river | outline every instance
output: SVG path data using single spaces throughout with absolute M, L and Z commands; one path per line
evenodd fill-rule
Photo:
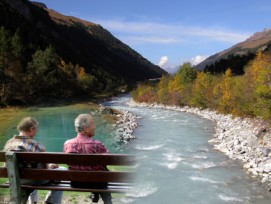
M 229 203 L 256 204 L 271 204 L 271 199 L 270 194 L 260 186 L 258 182 L 252 179 L 242 170 L 241 165 L 238 161 L 233 161 L 221 153 L 213 150 L 213 148 L 207 141 L 213 137 L 215 124 L 194 114 L 184 113 L 171 110 L 139 107 L 133 107 L 129 105 L 130 97 L 128 96 L 115 98 L 111 101 L 104 103 L 104 105 L 123 110 L 127 110 L 138 116 L 139 125 L 134 132 L 135 139 L 131 141 L 124 147 L 116 142 L 114 135 L 114 125 L 106 120 L 95 110 L 90 109 L 88 106 L 71 106 L 31 109 L 24 116 L 30 115 L 38 119 L 39 123 L 39 130 L 35 139 L 43 143 L 48 151 L 62 152 L 64 141 L 75 136 L 73 124 L 74 118 L 81 113 L 90 113 L 94 115 L 94 119 L 97 127 L 95 138 L 101 140 L 111 152 L 124 153 L 128 152 L 136 154 L 139 159 L 136 169 L 138 175 L 136 180 L 138 184 L 134 192 L 121 199 L 119 203 L 144 204 L 223 204 Z M 5 141 L 17 132 L 16 127 L 18 120 L 14 120 L 11 125 L 5 132 L 6 136 L 1 138 L 0 144 L 2 148 Z
M 105 103 L 105 105 L 116 109 L 127 110 L 131 112 L 139 117 L 139 126 L 133 134 L 136 138 L 129 143 L 127 148 L 137 155 L 139 159 L 137 168 L 138 176 L 137 180 L 138 185 L 134 193 L 128 195 L 128 197 L 122 200 L 122 203 L 145 204 L 210 204 L 241 203 L 250 204 L 254 203 L 261 204 L 270 204 L 271 200 L 270 193 L 263 189 L 257 181 L 253 180 L 243 171 L 239 162 L 231 160 L 220 152 L 214 151 L 212 146 L 207 141 L 212 138 L 214 131 L 214 123 L 208 120 L 201 118 L 194 114 L 184 113 L 170 110 L 155 108 L 133 107 L 129 105 L 130 97 L 124 96 Z

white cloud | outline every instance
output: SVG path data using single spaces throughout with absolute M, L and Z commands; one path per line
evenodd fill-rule
M 97 19 L 93 21 L 98 23 L 104 27 L 112 32 L 118 33 L 118 35 L 126 36 L 126 38 L 132 38 L 136 41 L 143 42 L 164 44 L 167 43 L 179 43 L 191 41 L 191 38 L 199 40 L 200 39 L 208 39 L 213 41 L 217 41 L 227 43 L 238 43 L 248 38 L 252 34 L 245 33 L 235 32 L 219 28 L 215 29 L 215 28 L 196 27 L 179 25 L 174 25 L 157 23 L 147 22 L 129 22 L 122 20 L 101 20 Z
M 164 57 L 161 57 L 159 62 L 158 65 L 159 66 L 163 68 L 168 62 L 169 60 L 167 56 L 162 56 Z
M 191 59 L 190 61 L 192 65 L 196 65 L 200 63 L 206 59 L 207 57 L 208 59 L 208 56 L 204 56 L 198 55 L 192 58 Z
M 174 73 L 182 62 L 177 64 L 177 62 L 187 61 L 193 65 L 197 65 L 208 57 L 202 55 L 195 56 L 195 53 L 206 52 L 207 47 L 202 51 L 203 46 L 211 47 L 210 54 L 219 51 L 219 46 L 223 45 L 220 51 L 226 47 L 243 41 L 249 37 L 252 33 L 238 32 L 223 28 L 205 27 L 186 25 L 181 24 L 159 23 L 144 21 L 128 21 L 124 19 L 88 19 L 91 21 L 99 24 L 110 32 L 124 43 L 134 48 L 140 49 L 142 55 L 146 57 L 155 55 L 157 60 L 157 55 L 161 56 L 165 50 L 167 52 L 167 56 L 162 56 L 158 64 L 158 65 L 170 73 Z M 179 59 L 176 59 L 176 54 L 170 54 L 173 53 L 177 53 L 181 54 L 184 52 L 185 57 L 179 56 Z M 168 61 L 170 56 L 171 62 Z M 189 60 L 192 55 L 194 57 Z
M 171 44 L 178 43 L 178 39 L 170 38 L 155 36 L 143 36 L 139 37 L 135 36 L 124 36 L 120 38 L 122 39 L 126 42 L 130 42 L 130 44 L 141 44 L 146 43 L 163 44 Z

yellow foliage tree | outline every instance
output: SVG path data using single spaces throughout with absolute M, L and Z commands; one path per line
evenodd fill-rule
M 85 91 L 91 91 L 95 89 L 95 86 L 97 89 L 97 83 L 98 85 L 97 79 L 93 76 L 92 75 L 85 72 L 85 68 L 81 67 L 77 65 L 76 64 L 76 69 L 75 67 L 78 82 L 81 88 Z
M 170 96 L 169 104 L 176 105 L 180 105 L 181 103 L 182 94 L 184 89 L 184 87 L 182 83 L 181 82 L 181 76 L 178 74 L 176 74 L 173 78 L 173 79 L 169 81 L 168 87 L 168 91 Z
M 232 93 L 233 85 L 232 74 L 230 68 L 228 68 L 225 73 L 220 83 L 218 83 L 216 87 L 214 89 L 214 94 L 218 99 L 218 106 L 217 108 L 221 111 L 225 113 L 231 113 L 232 109 L 232 97 L 233 99 Z
M 247 79 L 249 78 L 251 83 L 248 85 L 251 86 L 254 91 L 254 99 L 255 103 L 254 106 L 254 110 L 255 114 L 264 118 L 270 118 L 271 116 L 271 56 L 268 54 L 264 54 L 260 51 L 247 69 L 246 74 Z
M 170 95 L 168 90 L 169 80 L 170 82 L 170 77 L 168 76 L 163 75 L 160 81 L 159 80 L 157 95 L 157 99 L 159 103 L 163 103 L 163 104 L 167 103 L 170 99 Z
M 211 102 L 211 101 L 213 93 L 213 86 L 212 84 L 213 78 L 210 73 L 198 72 L 197 74 L 197 78 L 196 78 L 192 87 L 192 96 L 189 102 L 190 105 L 193 106 L 201 107 L 205 108 L 212 103 Z
M 149 103 L 156 102 L 156 91 L 154 87 L 150 85 L 146 84 L 141 84 L 133 91 L 132 92 L 132 98 L 137 101 L 140 102 L 145 102 Z

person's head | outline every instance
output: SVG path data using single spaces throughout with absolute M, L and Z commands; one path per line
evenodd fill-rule
M 91 137 L 95 135 L 95 127 L 96 129 L 92 116 L 89 114 L 81 114 L 77 116 L 74 123 L 76 132 L 83 133 Z
M 33 137 L 34 137 L 38 129 L 38 121 L 35 119 L 31 117 L 26 117 L 22 119 L 17 126 L 17 130 L 19 131 L 20 135 L 28 136 Z

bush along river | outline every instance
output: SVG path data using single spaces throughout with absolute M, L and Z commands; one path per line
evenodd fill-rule
M 176 110 L 172 110 L 159 106 L 135 105 L 129 96 L 123 96 L 112 100 L 103 104 L 105 106 L 116 109 L 121 110 L 126 113 L 131 113 L 137 117 L 138 127 L 132 130 L 126 131 L 124 126 L 118 128 L 116 132 L 123 137 L 136 137 L 128 143 L 125 148 L 138 156 L 138 163 L 136 169 L 138 175 L 136 179 L 137 184 L 133 193 L 129 193 L 126 197 L 121 199 L 119 203 L 148 204 L 178 204 L 182 203 L 187 204 L 225 204 L 223 203 L 267 204 L 271 203 L 271 194 L 261 180 L 254 178 L 249 174 L 244 171 L 242 162 L 239 158 L 235 160 L 230 158 L 229 153 L 225 149 L 226 144 L 220 145 L 216 144 L 217 140 L 226 135 L 227 130 L 217 131 L 216 124 L 212 118 L 205 119 L 194 113 L 189 113 L 189 109 L 182 112 Z M 232 146 L 237 146 L 242 142 L 237 142 Z M 267 151 L 267 160 L 270 159 Z M 223 151 L 221 152 L 214 149 L 215 148 Z M 235 158 L 240 155 L 234 154 Z

